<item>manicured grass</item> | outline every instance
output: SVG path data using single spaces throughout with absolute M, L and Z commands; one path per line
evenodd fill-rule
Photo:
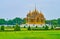
M 6 31 L 0 32 L 0 39 L 60 39 L 60 30 L 42 30 L 38 31 Z

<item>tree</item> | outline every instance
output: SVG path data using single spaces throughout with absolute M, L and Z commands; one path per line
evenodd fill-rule
M 47 29 L 49 28 L 46 24 L 45 29 L 45 30 L 49 30 Z
M 24 17 L 23 22 L 23 24 L 26 24 L 26 19 Z
M 51 20 L 46 20 L 46 24 L 53 25 L 54 27 L 58 26 L 57 23 L 58 25 L 58 21 L 55 19 Z
M 53 19 L 52 21 L 51 19 L 52 25 L 56 25 L 57 27 L 58 21 L 55 19 Z
M 51 29 L 54 29 L 53 25 L 52 27 L 51 25 Z
M 46 20 L 45 23 L 50 25 L 51 24 L 51 20 Z
M 1 26 L 1 30 L 4 31 L 4 26 Z
M 58 26 L 60 26 L 60 18 L 58 18 L 57 22 L 58 20 Z
M 14 28 L 15 31 L 20 31 L 20 27 L 17 23 L 16 26 Z
M 7 23 L 7 25 L 13 25 L 13 20 L 8 20 Z
M 20 18 L 17 17 L 13 19 L 13 23 L 15 26 L 16 23 L 20 25 L 21 23 L 22 25 L 23 20 Z
M 5 19 L 0 19 L 0 25 L 4 25 L 6 23 Z

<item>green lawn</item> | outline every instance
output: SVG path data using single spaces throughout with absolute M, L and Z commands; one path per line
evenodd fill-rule
M 10 31 L 12 32 L 8 31 L 0 32 L 0 39 L 60 39 L 60 30 L 46 30 L 48 31 L 44 30 L 45 31 L 41 30 L 39 31 Z

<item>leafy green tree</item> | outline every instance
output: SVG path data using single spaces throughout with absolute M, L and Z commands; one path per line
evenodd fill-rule
M 23 24 L 26 24 L 26 19 L 24 17 L 23 22 Z
M 4 26 L 1 26 L 1 30 L 4 31 Z
M 58 26 L 60 26 L 60 18 L 58 18 L 57 22 L 58 20 Z
M 17 22 L 19 25 L 22 24 L 24 22 L 23 19 L 17 17 L 11 20 L 0 19 L 0 25 L 15 25 Z
M 8 20 L 7 23 L 7 25 L 13 25 L 13 20 Z
M 16 26 L 14 28 L 15 31 L 20 31 L 20 27 L 17 23 Z
M 45 23 L 50 25 L 51 24 L 51 20 L 46 20 Z
M 0 25 L 4 25 L 6 22 L 6 20 L 4 19 L 0 19 Z
M 23 20 L 20 18 L 17 17 L 13 19 L 13 23 L 15 26 L 16 23 L 20 25 L 21 23 L 22 25 Z
M 48 24 L 55 27 L 58 26 L 58 21 L 55 19 L 51 20 L 46 20 L 46 24 Z
M 49 28 L 46 24 L 45 29 L 46 30 L 50 29 Z
M 50 21 L 52 22 L 52 25 L 57 25 L 58 21 L 55 19 Z
M 54 29 L 53 25 L 52 27 L 51 25 L 51 29 Z

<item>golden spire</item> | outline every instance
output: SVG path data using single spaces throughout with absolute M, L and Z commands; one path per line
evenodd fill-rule
M 35 12 L 36 10 L 36 3 L 35 5 Z

